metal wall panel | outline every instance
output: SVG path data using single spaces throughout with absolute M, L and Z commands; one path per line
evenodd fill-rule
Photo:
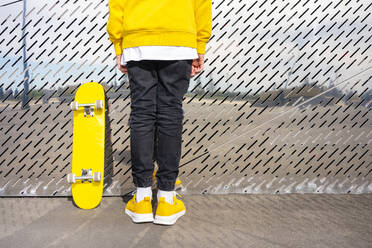
M 215 0 L 213 4 L 213 32 L 206 49 L 204 71 L 193 78 L 183 104 L 185 112 L 180 177 L 184 193 L 372 193 L 371 115 L 372 49 L 372 3 L 367 0 L 335 0 L 319 1 L 315 0 L 233 1 Z M 130 95 L 127 77 L 116 70 L 114 50 L 107 36 L 108 1 L 11 1 L 0 6 L 0 196 L 71 195 L 70 187 L 65 180 L 71 168 L 72 134 L 72 113 L 68 107 L 78 86 L 89 81 L 95 81 L 105 85 L 108 107 L 107 113 L 106 152 L 104 195 L 123 195 L 132 189 L 128 118 L 130 113 Z

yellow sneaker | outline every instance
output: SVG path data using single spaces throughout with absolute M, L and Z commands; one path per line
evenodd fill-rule
M 177 195 L 181 197 L 177 192 L 173 192 L 175 193 L 173 197 L 173 204 L 168 204 L 170 203 L 166 202 L 164 197 L 160 197 L 158 200 L 158 205 L 156 211 L 154 222 L 155 224 L 172 225 L 176 222 L 178 218 L 182 216 L 186 213 L 186 209 L 184 203 L 179 199 L 175 196 Z
M 153 217 L 153 213 L 152 209 L 151 198 L 147 195 L 144 199 L 137 203 L 136 200 L 136 195 L 135 193 L 131 200 L 130 199 L 126 205 L 125 212 L 125 213 L 131 217 L 132 221 L 136 223 L 153 222 L 154 218 Z

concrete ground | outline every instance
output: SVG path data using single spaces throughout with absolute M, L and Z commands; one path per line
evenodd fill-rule
M 156 225 L 152 223 L 134 224 L 124 212 L 125 204 L 130 197 L 104 197 L 99 207 L 92 210 L 81 210 L 74 206 L 71 198 L 0 198 L 0 247 L 22 248 L 27 247 L 123 247 L 273 247 L 372 247 L 372 195 L 332 195 L 318 194 L 258 195 L 187 195 L 183 196 L 187 211 L 173 226 L 166 226 Z

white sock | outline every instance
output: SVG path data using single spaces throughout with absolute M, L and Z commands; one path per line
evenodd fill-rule
M 147 196 L 150 196 L 150 201 L 152 197 L 152 191 L 151 186 L 148 187 L 137 187 L 136 196 L 136 201 L 137 203 L 142 200 Z
M 160 197 L 164 197 L 166 202 L 170 203 L 168 204 L 173 204 L 173 201 L 174 191 L 166 191 L 158 190 L 157 195 L 158 203 Z

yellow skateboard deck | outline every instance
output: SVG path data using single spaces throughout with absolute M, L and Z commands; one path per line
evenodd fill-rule
M 73 111 L 73 136 L 72 159 L 72 173 L 67 175 L 68 182 L 71 183 L 71 188 L 73 199 L 76 205 L 83 209 L 91 209 L 96 207 L 101 202 L 103 190 L 104 168 L 105 126 L 105 100 L 104 89 L 100 84 L 93 82 L 83 84 L 79 87 L 75 95 L 75 99 L 70 106 Z

